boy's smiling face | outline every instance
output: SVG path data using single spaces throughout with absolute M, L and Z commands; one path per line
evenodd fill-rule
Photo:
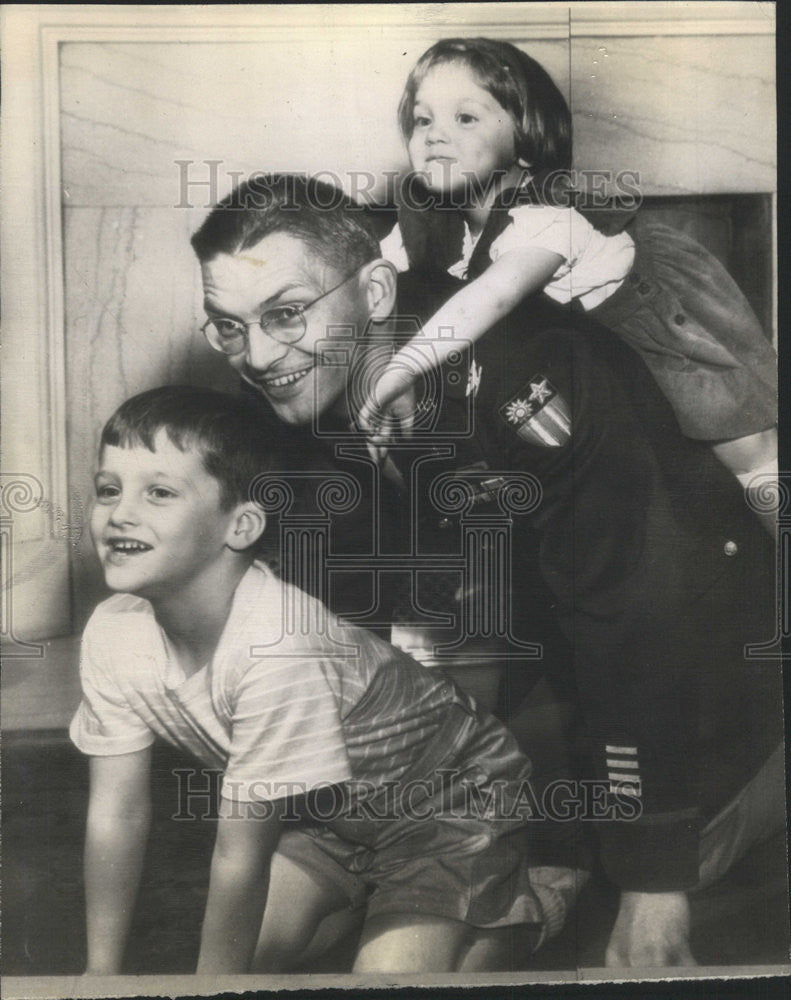
M 170 440 L 163 429 L 154 438 L 155 452 L 142 445 L 127 447 L 105 446 L 100 457 L 100 467 L 95 479 L 96 495 L 91 517 L 91 535 L 110 590 L 134 593 L 155 600 L 158 595 L 172 596 L 174 589 L 192 584 L 214 565 L 224 550 L 227 537 L 236 519 L 236 508 L 222 509 L 220 484 L 205 469 L 200 453 L 192 446 L 181 452 Z

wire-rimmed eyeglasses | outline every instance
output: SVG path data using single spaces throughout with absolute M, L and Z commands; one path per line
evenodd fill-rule
M 342 281 L 306 304 L 286 304 L 263 311 L 258 320 L 251 323 L 244 323 L 233 318 L 220 316 L 211 318 L 200 328 L 211 347 L 220 352 L 230 355 L 236 355 L 245 352 L 248 345 L 249 327 L 259 325 L 263 332 L 279 343 L 290 345 L 297 343 L 304 337 L 306 330 L 305 312 L 317 303 L 339 289 L 354 277 L 360 269 L 356 270 Z

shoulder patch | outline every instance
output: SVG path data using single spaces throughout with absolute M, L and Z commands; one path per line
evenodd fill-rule
M 564 398 L 544 375 L 539 374 L 532 377 L 522 389 L 500 408 L 499 412 L 506 424 L 524 440 L 532 444 L 548 447 L 558 447 L 563 445 L 571 438 L 571 415 L 569 406 Z

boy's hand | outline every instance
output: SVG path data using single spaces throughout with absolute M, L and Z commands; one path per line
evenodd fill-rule
M 606 952 L 606 966 L 614 967 L 697 966 L 689 947 L 690 911 L 686 892 L 622 892 L 619 911 Z

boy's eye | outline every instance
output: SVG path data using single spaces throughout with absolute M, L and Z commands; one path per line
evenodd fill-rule
M 469 124 L 473 124 L 479 120 L 473 115 L 468 113 L 460 113 L 457 117 L 458 122 L 464 125 Z
M 120 494 L 118 487 L 108 484 L 105 484 L 96 486 L 96 496 L 98 501 L 108 501 L 117 498 Z
M 414 117 L 414 128 L 424 127 L 428 127 L 431 123 L 429 118 L 425 116 L 419 115 Z

